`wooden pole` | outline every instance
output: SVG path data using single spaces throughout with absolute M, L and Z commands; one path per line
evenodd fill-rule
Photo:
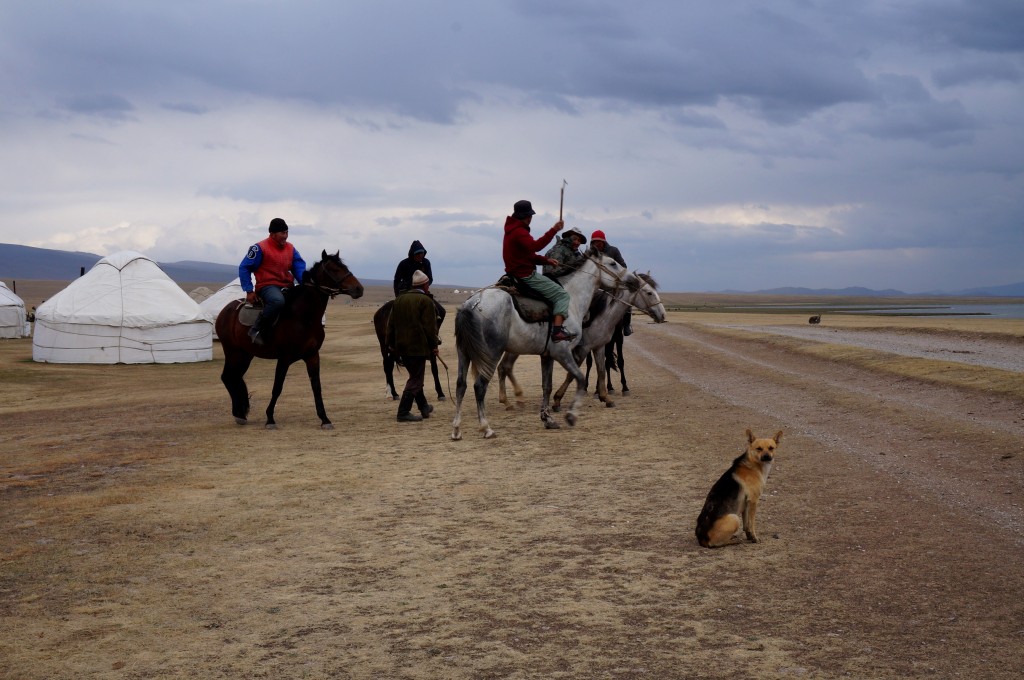
M 565 187 L 567 184 L 566 180 L 563 179 L 563 184 L 561 188 L 560 195 L 560 199 L 559 222 L 563 221 L 564 194 Z

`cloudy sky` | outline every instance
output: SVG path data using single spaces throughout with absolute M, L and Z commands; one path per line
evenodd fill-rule
M 898 288 L 912 293 L 1024 281 L 1024 3 L 1019 0 L 796 0 L 701 2 L 690 0 L 448 0 L 436 3 L 407 0 L 89 0 L 2 0 L 0 9 L 0 242 L 105 254 L 131 248 L 164 262 L 199 260 L 235 264 L 278 215 L 291 225 L 291 240 L 309 261 L 336 249 L 362 278 L 390 278 L 413 238 L 424 241 L 439 283 L 486 286 L 500 275 L 502 224 L 516 199 L 535 202 L 535 233 L 555 222 L 564 179 L 566 225 L 605 232 L 633 268 L 651 271 L 669 291 L 752 290 L 782 286 Z

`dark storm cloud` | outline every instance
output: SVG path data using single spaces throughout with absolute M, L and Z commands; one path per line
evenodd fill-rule
M 58 102 L 61 108 L 69 113 L 100 117 L 119 121 L 131 119 L 135 108 L 128 99 L 119 95 L 111 94 L 80 94 L 62 98 Z
M 211 3 L 155 5 L 130 2 L 65 3 L 60 10 L 34 13 L 26 2 L 6 11 L 8 21 L 16 27 L 8 36 L 25 63 L 22 79 L 74 97 L 95 92 L 152 93 L 187 82 L 200 82 L 227 91 L 306 100 L 327 105 L 338 103 L 386 107 L 402 115 L 445 124 L 456 121 L 460 104 L 473 96 L 473 85 L 508 86 L 569 108 L 565 97 L 617 100 L 643 106 L 666 107 L 712 103 L 730 97 L 769 120 L 791 122 L 823 107 L 867 98 L 871 91 L 850 50 L 818 26 L 746 2 L 710 8 L 702 3 L 639 2 L 628 4 L 524 2 L 494 5 L 456 2 L 435 6 L 387 2 L 364 5 L 309 3 L 236 5 Z M 207 105 L 192 101 L 193 113 Z

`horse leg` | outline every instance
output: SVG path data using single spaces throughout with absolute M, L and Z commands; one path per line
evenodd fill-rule
M 455 398 L 455 414 L 452 424 L 453 428 L 451 436 L 452 441 L 457 441 L 462 439 L 461 427 L 461 413 L 462 403 L 467 387 L 467 374 L 469 367 L 469 360 L 465 353 L 457 349 L 458 359 L 458 367 Z
M 569 410 L 566 416 L 566 421 L 570 426 L 574 426 L 577 422 L 578 418 L 578 410 L 587 395 L 587 385 L 586 378 L 580 367 L 576 362 L 575 358 L 570 354 L 567 359 L 559 358 L 559 362 L 577 383 L 577 387 L 575 395 Z
M 561 427 L 551 414 L 548 407 L 552 389 L 553 361 L 550 356 L 541 356 L 542 382 L 542 401 L 540 413 L 540 417 L 546 429 L 558 429 Z
M 552 411 L 559 412 L 561 408 L 561 402 L 569 386 L 573 381 L 573 377 L 569 374 L 567 374 L 561 386 L 555 391 L 552 403 Z M 590 354 L 588 354 L 586 361 L 588 367 L 588 371 L 585 377 L 585 384 L 584 389 L 586 389 L 589 382 L 589 370 L 591 362 Z
M 605 345 L 605 352 L 604 363 L 606 379 L 606 388 L 607 392 L 614 392 L 614 389 L 612 379 L 612 374 L 615 370 L 615 342 L 614 338 Z
M 438 401 L 445 401 L 446 397 L 443 391 L 439 378 L 438 362 L 436 356 L 431 355 L 430 360 L 431 371 L 433 376 L 435 389 L 436 391 Z
M 478 373 L 477 379 L 474 383 L 474 392 L 476 399 L 479 424 L 479 428 L 484 434 L 485 439 L 495 438 L 496 434 L 489 425 L 485 413 L 485 400 L 489 379 Z
M 249 397 L 246 384 L 244 380 L 244 376 L 254 357 L 247 353 L 225 353 L 225 364 L 221 375 L 221 379 L 227 390 L 232 402 L 232 413 L 237 424 L 242 425 L 247 424 L 247 416 L 250 408 Z
M 616 359 L 619 372 L 622 391 L 621 394 L 625 396 L 630 393 L 629 387 L 628 387 L 624 370 L 624 357 L 623 348 L 624 336 L 618 335 L 617 346 L 618 350 Z
M 276 365 L 274 382 L 271 400 L 266 411 L 267 420 L 265 425 L 266 429 L 276 429 L 276 423 L 274 419 L 274 411 L 276 403 L 282 391 L 284 381 L 291 362 L 284 358 L 280 358 Z
M 392 400 L 398 400 L 398 395 L 394 383 L 393 375 L 395 362 L 391 354 L 386 354 L 383 359 L 383 366 L 386 378 L 387 386 L 391 396 Z
M 313 392 L 316 411 L 321 420 L 321 429 L 328 430 L 334 429 L 332 424 L 326 414 L 324 403 L 322 397 L 322 389 L 320 377 L 320 365 L 318 351 L 304 359 L 311 387 Z
M 514 410 L 518 404 L 521 406 L 523 402 L 522 397 L 523 392 L 514 375 L 514 365 L 519 356 L 506 352 L 497 366 L 499 396 L 497 401 L 506 405 L 507 410 Z M 517 404 L 513 404 L 508 401 L 505 384 L 506 378 L 512 385 Z
M 498 401 L 508 407 L 508 403 L 506 389 L 505 385 L 507 376 L 511 369 L 511 365 L 508 361 L 508 355 L 506 352 L 503 356 L 497 367 L 498 385 Z
M 594 357 L 597 368 L 597 387 L 598 397 L 608 408 L 616 406 L 614 401 L 610 399 L 609 390 L 611 383 L 610 377 L 607 378 L 607 386 L 606 383 L 606 375 L 610 375 L 607 370 L 606 351 L 606 347 L 602 346 L 594 350 Z

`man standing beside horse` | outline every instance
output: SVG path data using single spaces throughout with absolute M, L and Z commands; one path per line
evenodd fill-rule
M 549 244 L 554 237 L 563 227 L 564 223 L 560 220 L 536 240 L 530 235 L 530 223 L 535 212 L 530 201 L 520 200 L 515 203 L 513 214 L 507 217 L 504 229 L 503 256 L 506 272 L 548 301 L 552 306 L 553 319 L 551 333 L 551 342 L 571 341 L 578 333 L 567 331 L 563 326 L 569 307 L 569 294 L 559 285 L 536 271 L 536 265 L 548 265 L 557 266 L 562 263 L 536 253 Z
M 428 293 L 430 280 L 422 271 L 416 270 L 411 277 L 411 288 L 398 294 L 395 300 L 388 323 L 386 334 L 388 350 L 401 356 L 409 376 L 399 403 L 397 415 L 397 422 L 418 422 L 430 416 L 433 409 L 427 402 L 423 389 L 425 365 L 430 356 L 438 356 L 438 329 L 434 301 Z M 411 412 L 414 401 L 421 412 L 419 416 Z
M 306 263 L 296 249 L 288 241 L 288 225 L 282 218 L 275 218 L 269 223 L 269 237 L 251 246 L 239 266 L 239 277 L 242 289 L 246 292 L 246 300 L 250 305 L 261 299 L 265 307 L 247 334 L 254 344 L 263 345 L 269 330 L 277 319 L 285 304 L 284 289 L 301 282 L 306 269 Z M 252 282 L 255 277 L 255 288 Z

